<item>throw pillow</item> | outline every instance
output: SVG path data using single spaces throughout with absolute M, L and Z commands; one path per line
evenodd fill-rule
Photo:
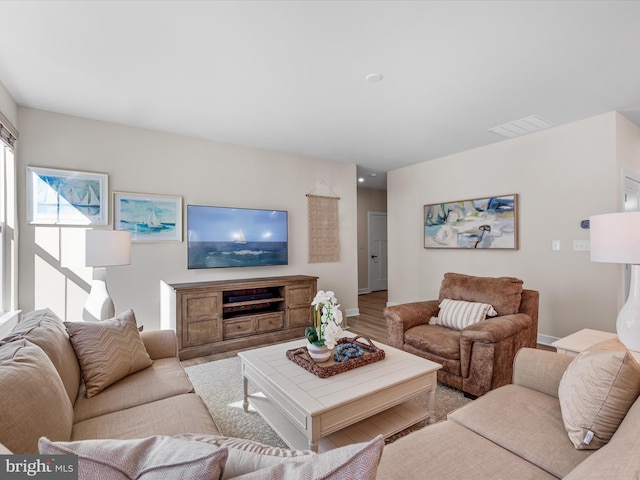
M 496 312 L 490 304 L 462 301 L 447 299 L 443 299 L 440 303 L 440 309 L 437 317 L 432 317 L 429 323 L 443 326 L 457 330 L 461 330 L 484 319 L 488 316 L 497 316 Z
M 25 339 L 17 339 L 0 347 L 0 440 L 6 448 L 17 454 L 36 454 L 38 450 L 38 438 L 45 435 L 55 440 L 67 441 L 71 438 L 73 419 L 73 407 L 61 380 L 48 356 L 38 347 Z
M 52 442 L 44 437 L 39 440 L 39 453 L 50 455 L 78 455 L 78 477 L 82 479 L 120 480 L 137 479 L 143 480 L 162 479 L 220 479 L 227 457 L 227 450 L 203 443 L 159 435 L 142 439 L 122 440 L 107 439 L 103 440 L 87 440 L 72 442 Z
M 378 466 L 384 445 L 384 438 L 380 435 L 369 442 L 349 445 L 332 450 L 323 453 L 289 459 L 278 464 L 238 476 L 233 480 L 287 480 L 291 479 L 330 480 L 356 479 L 361 480 L 375 480 Z
M 76 400 L 81 381 L 81 373 L 78 361 L 63 322 L 54 312 L 47 308 L 30 312 L 23 315 L 22 319 L 13 329 L 9 337 L 5 337 L 4 341 L 12 341 L 19 338 L 24 338 L 38 346 L 49 356 L 64 384 L 71 402 Z
M 222 480 L 230 479 L 248 473 L 268 467 L 274 466 L 289 460 L 300 460 L 300 457 L 307 457 L 316 454 L 309 450 L 297 450 L 275 447 L 245 439 L 203 434 L 181 434 L 176 437 L 208 443 L 217 447 L 228 449 L 228 456 Z
M 86 387 L 86 397 L 90 398 L 124 377 L 148 367 L 153 363 L 147 352 L 139 333 L 133 311 L 129 310 L 112 319 L 96 322 L 64 322 L 82 371 Z
M 599 343 L 576 357 L 568 366 L 561 379 L 558 391 L 563 421 L 569 437 L 576 449 L 596 449 L 608 443 L 629 409 L 640 393 L 640 367 L 633 357 L 617 338 Z

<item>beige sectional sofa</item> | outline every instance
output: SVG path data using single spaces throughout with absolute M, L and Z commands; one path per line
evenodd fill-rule
M 533 479 L 598 480 L 606 479 L 621 480 L 640 478 L 640 399 L 635 401 L 624 417 L 608 444 L 596 449 L 577 449 L 570 440 L 563 419 L 559 390 L 564 373 L 575 358 L 552 352 L 526 348 L 519 351 L 514 363 L 513 383 L 491 391 L 467 405 L 449 414 L 447 420 L 412 433 L 385 447 L 378 469 L 377 480 L 417 479 L 457 480 L 488 479 L 494 480 Z M 628 354 L 623 361 L 635 364 Z M 638 384 L 637 364 L 633 383 Z M 579 390 L 579 386 L 572 384 L 567 388 Z M 592 395 L 599 395 L 589 387 Z
M 175 331 L 139 332 L 131 310 L 102 323 L 63 322 L 49 310 L 39 310 L 26 315 L 9 336 L 0 340 L 0 454 L 58 454 L 75 456 L 80 480 L 135 478 L 196 478 L 258 480 L 301 478 L 335 480 L 350 478 L 373 480 L 385 441 L 381 435 L 369 442 L 348 445 L 324 454 L 271 447 L 247 440 L 221 436 L 208 410 L 194 389 L 178 358 Z
M 296 478 L 406 480 L 520 479 L 621 480 L 640 478 L 640 399 L 640 367 L 621 344 L 605 345 L 576 358 L 530 348 L 519 350 L 514 363 L 513 383 L 493 390 L 449 415 L 446 421 L 418 430 L 384 447 L 381 436 L 371 442 L 352 445 L 318 455 L 263 446 L 245 440 L 222 437 L 205 405 L 193 390 L 192 384 L 178 360 L 175 333 L 171 331 L 138 332 L 133 318 L 124 350 L 105 338 L 96 343 L 118 350 L 117 359 L 132 357 L 133 364 L 141 360 L 129 351 L 129 342 L 142 341 L 146 356 L 131 374 L 116 363 L 106 372 L 98 370 L 98 391 L 78 344 L 83 332 L 76 332 L 77 325 L 66 325 L 47 309 L 27 314 L 10 336 L 0 340 L 0 453 L 73 453 L 80 456 L 80 478 L 109 478 L 114 464 L 127 466 L 129 478 L 146 478 L 140 472 L 159 469 L 194 478 L 251 479 Z M 584 427 L 596 432 L 591 444 L 583 445 Z M 574 413 L 585 410 L 596 419 L 587 421 Z M 125 377 L 115 381 L 102 378 L 118 371 Z M 596 408 L 591 400 L 602 403 Z
M 43 436 L 55 441 L 73 441 L 87 439 L 128 439 L 156 435 L 172 435 L 186 433 L 219 434 L 216 425 L 204 403 L 194 392 L 193 386 L 178 359 L 176 338 L 174 331 L 159 331 L 141 332 L 140 336 L 152 361 L 151 365 L 112 384 L 91 398 L 87 398 L 79 363 L 64 324 L 52 311 L 45 309 L 27 314 L 9 336 L 0 341 L 0 443 L 14 453 L 38 454 L 38 439 Z

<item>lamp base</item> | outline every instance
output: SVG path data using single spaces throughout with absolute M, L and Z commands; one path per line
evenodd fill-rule
M 620 311 L 617 318 L 616 325 L 617 334 L 621 342 L 631 351 L 640 352 L 640 265 L 633 264 L 631 270 L 630 285 L 629 294 L 626 302 Z
M 91 290 L 83 309 L 82 317 L 84 321 L 88 321 L 92 322 L 104 320 L 115 317 L 115 307 L 107 289 L 106 280 L 106 268 L 102 267 L 98 267 L 93 269 L 93 278 L 91 286 Z

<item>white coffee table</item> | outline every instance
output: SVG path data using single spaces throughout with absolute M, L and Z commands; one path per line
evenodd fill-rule
M 366 441 L 380 434 L 388 437 L 424 419 L 433 422 L 433 412 L 437 382 L 437 372 L 441 365 L 375 341 L 376 346 L 385 350 L 385 359 L 323 379 L 309 372 L 286 357 L 286 351 L 306 345 L 305 339 L 255 349 L 239 353 L 241 359 L 244 388 L 244 408 L 246 413 L 250 403 L 290 448 L 323 451 L 348 444 Z M 409 400 L 422 394 L 428 394 L 428 410 Z M 248 395 L 249 381 L 260 393 Z

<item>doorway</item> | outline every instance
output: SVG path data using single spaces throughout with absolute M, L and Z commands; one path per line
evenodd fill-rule
M 626 212 L 636 211 L 640 210 L 640 176 L 634 172 L 623 170 L 623 183 L 622 187 L 623 193 L 623 211 Z M 623 304 L 626 302 L 628 295 L 630 283 L 631 269 L 631 265 L 625 264 L 623 267 L 623 284 L 624 286 L 622 294 L 623 298 L 622 300 Z
M 382 212 L 368 212 L 368 270 L 369 274 L 368 283 L 370 291 L 374 291 L 387 290 L 388 272 L 387 233 L 387 214 Z

